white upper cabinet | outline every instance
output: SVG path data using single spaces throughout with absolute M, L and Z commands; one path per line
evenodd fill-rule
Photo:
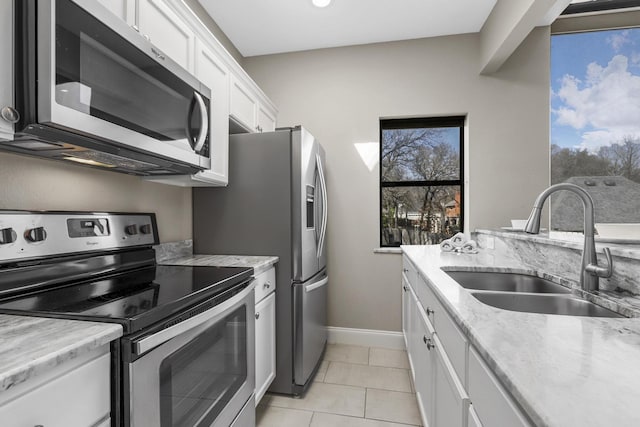
M 255 132 L 257 125 L 256 117 L 258 105 L 258 102 L 256 98 L 245 84 L 237 76 L 233 76 L 231 81 L 230 102 L 230 116 L 237 122 L 250 132 Z
M 195 39 L 196 39 L 194 31 L 166 4 L 161 0 L 137 0 L 138 11 L 136 23 L 139 30 L 145 37 L 149 38 L 150 42 L 188 71 L 194 73 Z
M 196 175 L 199 179 L 212 180 L 224 186 L 228 183 L 228 165 L 229 103 L 230 71 L 222 61 L 202 41 L 198 40 L 196 58 L 196 76 L 211 89 L 211 126 L 210 137 L 211 169 Z
M 276 127 L 276 121 L 275 112 L 267 107 L 267 105 L 259 104 L 257 114 L 257 124 L 259 132 L 267 132 L 274 131 Z
M 114 14 L 124 21 L 131 25 L 135 25 L 136 19 L 136 2 L 129 0 L 98 0 L 98 2 L 102 4 Z
M 171 58 L 188 71 L 194 72 L 195 62 L 194 58 L 195 50 L 195 33 L 186 22 L 182 19 L 162 0 L 97 0 L 114 14 L 137 30 L 163 53 Z
M 249 133 L 274 131 L 276 127 L 276 114 L 275 107 L 266 99 L 260 96 L 256 87 L 248 84 L 238 76 L 233 76 L 231 84 L 230 99 L 230 117 Z

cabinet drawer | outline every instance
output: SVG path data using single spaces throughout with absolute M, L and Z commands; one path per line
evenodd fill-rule
M 275 267 L 273 267 L 268 270 L 256 276 L 255 297 L 255 302 L 257 303 L 272 292 L 275 291 L 276 283 L 276 276 Z
M 446 311 L 437 298 L 426 281 L 420 276 L 420 283 L 417 287 L 416 292 L 435 329 L 436 333 L 446 349 L 447 354 L 458 376 L 464 385 L 466 385 L 466 364 L 468 348 L 468 343 L 464 335 L 457 326 L 454 321 Z
M 527 427 L 531 425 L 524 416 L 495 376 L 486 365 L 482 359 L 472 347 L 469 353 L 469 368 L 468 389 L 471 400 L 474 404 L 475 411 L 483 426 L 509 426 L 518 427 L 523 426 Z
M 409 282 L 415 287 L 417 283 L 417 277 L 418 279 L 417 270 L 415 267 L 405 254 L 403 257 L 403 273 L 406 277 Z
M 93 360 L 22 395 L 0 407 L 0 419 L 3 427 L 17 427 L 41 425 L 49 427 L 91 426 L 104 419 L 110 412 L 110 354 L 105 354 Z

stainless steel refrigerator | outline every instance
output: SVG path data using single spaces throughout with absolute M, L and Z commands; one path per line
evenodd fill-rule
M 276 393 L 299 394 L 305 391 L 319 365 L 327 342 L 326 321 L 328 279 L 326 265 L 327 197 L 324 171 L 325 157 L 323 148 L 307 130 L 299 126 L 266 133 L 231 135 L 229 143 L 229 185 L 225 188 L 197 188 L 193 190 L 193 228 L 194 252 L 199 254 L 274 255 L 280 258 L 276 268 L 276 376 L 269 390 Z

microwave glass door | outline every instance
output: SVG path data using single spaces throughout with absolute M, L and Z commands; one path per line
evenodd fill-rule
M 68 0 L 57 0 L 55 14 L 55 102 L 76 111 L 149 137 L 157 141 L 208 156 L 208 143 L 196 148 L 202 128 L 207 126 L 209 101 L 181 79 L 148 55 L 126 40 L 118 33 L 74 3 Z M 156 56 L 161 57 L 161 53 L 156 51 Z
M 230 401 L 247 382 L 250 372 L 247 355 L 247 305 L 242 305 L 224 319 L 194 338 L 190 342 L 164 358 L 160 365 L 159 373 L 160 379 L 160 427 L 211 426 Z

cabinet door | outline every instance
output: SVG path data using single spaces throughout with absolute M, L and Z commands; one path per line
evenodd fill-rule
M 255 324 L 256 348 L 255 347 L 256 368 L 255 370 L 256 380 L 255 404 L 257 405 L 271 383 L 275 377 L 276 359 L 275 346 L 276 342 L 275 315 L 275 292 L 272 293 L 256 305 Z
M 275 130 L 276 126 L 276 121 L 275 114 L 263 105 L 259 103 L 258 107 L 257 118 L 257 130 L 260 132 L 270 132 Z
M 131 0 L 98 0 L 98 2 L 102 4 L 114 14 L 124 21 L 131 25 L 135 25 L 135 10 L 136 2 Z
M 231 78 L 230 101 L 230 116 L 240 123 L 244 128 L 250 132 L 256 132 L 256 121 L 257 101 L 251 92 L 236 76 L 232 75 Z
M 455 370 L 444 351 L 444 348 L 436 333 L 433 337 L 434 348 L 433 379 L 434 377 L 433 426 L 438 427 L 466 427 L 468 414 L 469 398 L 462 384 L 458 378 Z
M 435 387 L 434 376 L 435 372 L 434 363 L 435 359 L 434 338 L 434 332 L 433 327 L 417 298 L 415 302 L 418 333 L 416 334 L 418 338 L 415 351 L 415 382 L 416 396 L 423 421 L 426 426 L 433 426 L 434 412 L 435 396 Z
M 194 72 L 195 34 L 185 22 L 166 4 L 160 0 L 138 0 L 137 26 L 142 34 L 150 38 L 151 43 L 155 45 L 160 50 L 188 71 Z
M 228 69 L 222 61 L 208 48 L 204 42 L 197 40 L 195 76 L 211 90 L 211 101 L 210 142 L 211 164 L 210 170 L 200 173 L 198 177 L 214 181 L 222 185 L 227 185 L 228 179 L 229 108 L 229 88 L 230 74 Z
M 404 338 L 405 344 L 410 359 L 411 356 L 409 346 L 409 339 L 410 333 L 409 329 L 410 325 L 410 315 L 411 311 L 410 304 L 411 300 L 410 297 L 409 286 L 403 274 L 401 287 L 402 297 L 402 330 Z

